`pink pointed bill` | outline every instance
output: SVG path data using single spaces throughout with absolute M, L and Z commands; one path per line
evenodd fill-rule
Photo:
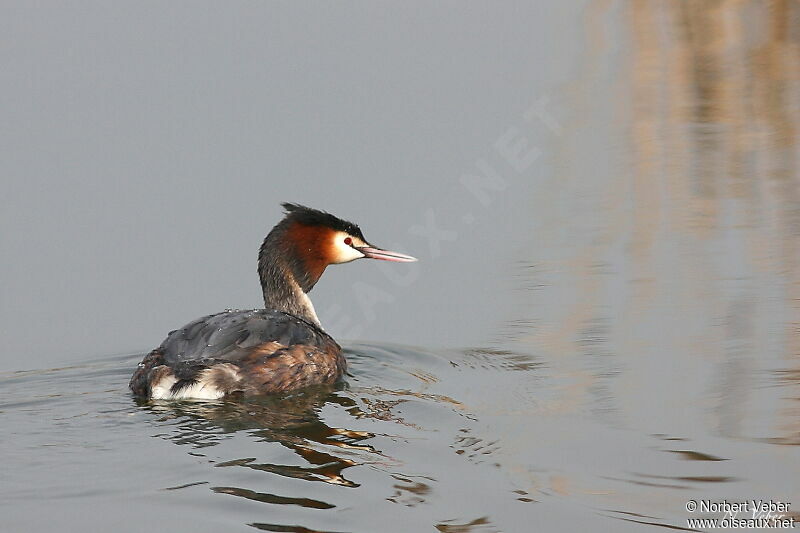
M 391 261 L 396 262 L 415 262 L 417 259 L 409 255 L 368 246 L 363 247 L 357 247 L 356 249 L 362 253 L 367 258 Z

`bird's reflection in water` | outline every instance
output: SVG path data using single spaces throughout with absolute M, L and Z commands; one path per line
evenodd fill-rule
M 369 523 L 376 514 L 396 512 L 400 509 L 415 509 L 414 520 L 428 525 L 439 524 L 441 531 L 493 531 L 468 505 L 448 516 L 427 515 L 431 502 L 460 493 L 464 477 L 452 478 L 453 469 L 468 463 L 482 481 L 487 476 L 499 483 L 505 478 L 496 468 L 500 437 L 484 434 L 474 405 L 485 393 L 479 389 L 470 397 L 458 380 L 492 371 L 510 375 L 504 384 L 514 386 L 513 377 L 527 378 L 519 360 L 508 361 L 502 354 L 486 355 L 473 350 L 432 353 L 392 347 L 361 347 L 347 352 L 351 370 L 348 381 L 334 386 L 306 389 L 289 394 L 206 402 L 141 402 L 156 429 L 155 436 L 183 446 L 189 454 L 209 460 L 213 466 L 198 476 L 176 480 L 175 489 L 196 486 L 199 480 L 211 493 L 236 496 L 236 503 L 257 502 L 269 506 L 247 518 L 247 525 L 261 530 L 306 532 L 348 530 L 334 525 Z M 259 520 L 265 510 L 269 520 Z M 322 483 L 299 484 L 294 480 Z
M 321 414 L 325 406 L 339 408 L 354 420 L 369 419 L 396 424 L 417 432 L 417 426 L 401 417 L 394 409 L 405 402 L 416 400 L 451 403 L 437 397 L 412 391 L 359 388 L 351 391 L 346 383 L 333 386 L 311 388 L 291 394 L 208 402 L 181 402 L 139 401 L 139 406 L 157 416 L 152 422 L 160 429 L 155 436 L 191 448 L 190 454 L 205 457 L 215 447 L 246 434 L 246 441 L 235 442 L 234 446 L 248 446 L 248 457 L 215 461 L 214 468 L 237 467 L 304 481 L 319 482 L 345 488 L 356 488 L 361 485 L 346 476 L 347 469 L 368 464 L 385 472 L 392 484 L 393 493 L 385 501 L 409 507 L 420 505 L 432 491 L 435 479 L 424 476 L 396 472 L 392 469 L 402 463 L 367 442 L 376 437 L 373 433 L 332 426 Z M 314 511 L 335 509 L 337 504 L 287 490 L 278 494 L 263 490 L 264 486 L 276 486 L 270 483 L 253 486 L 250 481 L 235 482 L 236 486 L 210 481 L 209 488 L 213 493 L 230 495 L 250 501 Z M 249 526 L 266 531 L 278 531 L 332 533 L 298 524 L 251 522 Z M 252 443 L 274 444 L 291 451 L 297 460 L 288 459 L 273 447 L 253 448 Z M 253 456 L 261 454 L 277 459 L 268 462 Z M 188 483 L 174 489 L 193 486 L 197 483 Z
M 329 450 L 356 450 L 380 456 L 379 452 L 363 441 L 374 437 L 372 433 L 332 427 L 321 420 L 319 413 L 326 404 L 333 403 L 348 409 L 355 408 L 355 401 L 339 393 L 343 385 L 310 388 L 291 394 L 210 402 L 141 402 L 142 406 L 159 416 L 158 425 L 171 424 L 172 430 L 157 435 L 179 444 L 200 448 L 216 445 L 240 432 L 246 432 L 258 441 L 278 443 L 300 457 L 307 466 L 266 463 L 260 463 L 254 458 L 244 458 L 216 463 L 217 467 L 239 466 L 292 478 L 310 481 L 319 481 L 347 487 L 359 486 L 342 475 L 342 471 L 357 464 L 353 459 L 316 449 L 321 446 Z M 251 499 L 259 499 L 253 492 L 225 487 L 216 487 L 215 491 L 238 495 Z M 308 502 L 311 507 L 321 508 L 312 502 Z

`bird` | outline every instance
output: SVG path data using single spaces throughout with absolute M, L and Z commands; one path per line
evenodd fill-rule
M 347 365 L 341 347 L 323 328 L 308 294 L 329 265 L 347 263 L 363 258 L 399 262 L 413 262 L 418 260 L 408 255 L 379 248 L 370 244 L 357 225 L 326 212 L 294 203 L 281 203 L 286 213 L 264 239 L 258 253 L 258 269 L 265 307 L 261 309 L 227 310 L 199 318 L 169 333 L 161 345 L 146 355 L 133 374 L 129 386 L 135 396 L 155 400 L 216 400 L 222 398 L 287 392 L 314 385 L 333 384 L 344 375 Z

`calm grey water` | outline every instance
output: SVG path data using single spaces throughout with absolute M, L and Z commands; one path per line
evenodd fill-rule
M 771 500 L 790 504 L 788 516 L 800 517 L 800 7 L 796 2 L 695 2 L 408 3 L 393 5 L 298 3 L 3 3 L 0 39 L 0 329 L 0 531 L 85 531 L 466 532 L 615 531 L 690 528 L 687 501 Z M 289 200 L 322 208 L 359 223 L 370 241 L 420 257 L 412 266 L 363 261 L 330 268 L 311 295 L 324 326 L 344 345 L 351 366 L 346 381 L 334 387 L 245 402 L 147 403 L 133 399 L 125 387 L 135 364 L 172 329 L 209 312 L 260 305 L 254 259 L 262 237 L 280 216 L 278 202 Z

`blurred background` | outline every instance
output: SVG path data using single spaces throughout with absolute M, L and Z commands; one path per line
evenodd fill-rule
M 366 341 L 426 349 L 516 353 L 542 366 L 513 384 L 480 373 L 461 385 L 475 393 L 471 406 L 513 452 L 498 461 L 521 487 L 603 509 L 627 507 L 625 522 L 683 525 L 687 496 L 769 498 L 799 502 L 800 368 L 800 3 L 793 0 L 599 1 L 575 2 L 347 4 L 312 3 L 4 3 L 0 8 L 0 186 L 0 326 L 4 343 L 0 372 L 62 367 L 106 356 L 144 352 L 158 345 L 167 332 L 205 313 L 262 305 L 255 267 L 257 248 L 281 213 L 279 202 L 293 200 L 359 223 L 369 241 L 421 258 L 414 266 L 357 262 L 330 268 L 311 295 L 324 327 L 347 345 Z M 439 531 L 495 531 L 488 521 L 443 523 Z M 647 455 L 664 441 L 691 467 Z M 587 528 L 616 530 L 623 521 L 598 522 L 590 517 Z
M 423 259 L 411 282 L 386 279 L 409 274 L 395 264 L 385 275 L 378 265 L 365 262 L 330 269 L 312 295 L 321 318 L 333 334 L 417 344 L 462 345 L 482 341 L 513 313 L 504 302 L 513 292 L 501 284 L 532 239 L 542 237 L 533 225 L 538 182 L 553 174 L 553 153 L 543 145 L 549 136 L 540 124 L 524 124 L 523 114 L 544 96 L 552 113 L 563 112 L 566 103 L 553 94 L 576 71 L 583 30 L 573 22 L 581 6 L 516 4 L 497 11 L 489 3 L 455 11 L 453 5 L 401 6 L 258 3 L 225 4 L 84 2 L 78 5 L 14 3 L 3 5 L 2 88 L 2 258 L 2 322 L 6 347 L 2 369 L 37 368 L 85 356 L 146 349 L 158 344 L 166 332 L 204 313 L 263 305 L 255 271 L 257 251 L 267 231 L 282 217 L 280 202 L 293 200 L 360 223 L 367 238 L 385 247 L 394 244 Z M 492 143 L 514 126 L 544 153 L 537 162 L 518 174 L 497 156 Z M 478 174 L 476 160 L 489 159 L 509 186 L 491 192 L 490 204 L 483 205 L 460 183 L 461 175 Z M 552 21 L 532 28 L 521 16 Z M 461 219 L 473 212 L 472 225 Z

